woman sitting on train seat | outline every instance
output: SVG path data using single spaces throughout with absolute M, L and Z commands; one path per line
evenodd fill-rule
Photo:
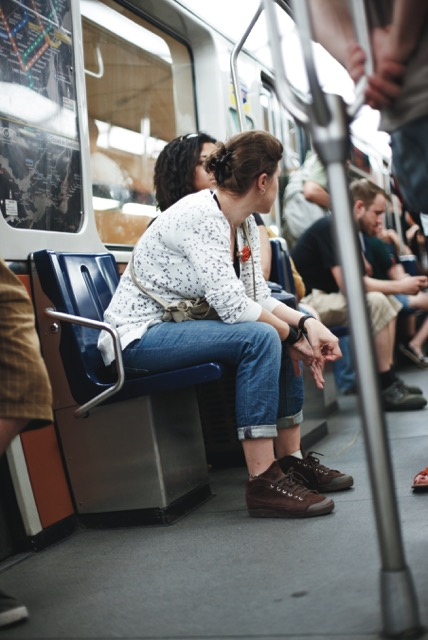
M 323 491 L 346 488 L 353 484 L 352 477 L 320 465 L 318 459 L 291 455 L 300 453 L 300 429 L 290 411 L 292 401 L 283 390 L 286 358 L 291 358 L 296 375 L 300 375 L 300 361 L 307 365 L 318 387 L 323 388 L 323 369 L 326 361 L 334 361 L 341 356 L 337 338 L 319 321 L 288 307 L 272 297 L 261 272 L 258 232 L 251 212 L 269 213 L 278 191 L 279 162 L 282 156 L 283 146 L 274 136 L 262 131 L 249 131 L 232 137 L 226 144 L 218 143 L 204 165 L 214 174 L 217 186 L 214 190 L 206 189 L 186 196 L 160 214 L 137 243 L 133 256 L 105 313 L 105 320 L 116 328 L 121 339 L 125 367 L 129 370 L 141 369 L 156 373 L 216 360 L 236 367 L 236 416 L 238 437 L 242 444 L 249 475 L 246 491 L 247 508 L 252 517 L 305 517 L 329 514 L 334 508 L 333 501 L 301 483 L 312 481 L 318 489 L 317 477 L 328 477 Z M 184 322 L 164 321 L 172 314 L 165 314 L 162 302 L 170 305 L 202 297 L 208 302 L 217 319 Z M 99 346 L 106 366 L 114 360 L 114 353 L 109 334 L 101 333 Z M 307 477 L 294 476 L 294 470 Z
M 166 145 L 157 159 L 154 171 L 154 183 L 159 210 L 163 211 L 180 199 L 185 196 L 207 188 L 213 189 L 216 185 L 213 173 L 208 173 L 204 167 L 205 160 L 214 149 L 216 141 L 213 137 L 203 132 L 198 132 L 175 138 Z M 268 232 L 261 216 L 257 213 L 253 213 L 259 232 L 261 265 L 264 277 L 268 281 L 271 269 L 272 255 Z
M 154 186 L 160 210 L 164 210 L 174 204 L 180 198 L 206 188 L 214 189 L 216 185 L 214 174 L 206 171 L 205 160 L 215 148 L 215 139 L 205 133 L 199 132 L 178 137 L 167 144 L 160 154 L 156 162 L 154 172 Z M 285 365 L 286 369 L 284 373 L 285 387 L 284 391 L 289 400 L 290 419 L 289 424 L 296 427 L 295 434 L 291 442 L 296 442 L 303 419 L 304 385 L 302 375 L 294 375 L 292 362 L 288 359 Z M 272 258 L 269 236 L 261 215 L 253 212 L 259 233 L 261 267 L 266 280 L 270 274 Z M 318 484 L 312 482 L 309 486 L 322 492 L 329 489 L 328 485 L 334 476 L 324 474 L 314 457 L 309 454 L 305 459 L 316 465 Z M 305 292 L 303 281 L 292 263 L 293 276 L 295 284 L 297 301 L 304 296 Z M 299 305 L 299 310 L 304 314 L 310 314 L 319 319 L 317 312 L 307 304 L 304 308 Z M 336 490 L 347 487 L 349 480 L 344 478 L 340 484 L 336 478 L 332 484 Z M 304 458 L 300 448 L 288 458 L 290 466 L 295 465 L 295 457 Z M 333 365 L 336 367 L 340 360 Z

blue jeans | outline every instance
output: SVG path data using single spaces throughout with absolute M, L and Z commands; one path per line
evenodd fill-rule
M 123 358 L 126 371 L 145 370 L 155 373 L 215 361 L 236 367 L 236 417 L 239 440 L 254 438 L 272 438 L 277 436 L 277 430 L 302 423 L 303 389 L 302 376 L 296 377 L 293 372 L 291 363 L 275 329 L 266 323 L 250 322 L 227 324 L 220 321 L 206 321 L 164 322 L 152 326 L 140 340 L 136 340 L 124 349 Z
M 397 129 L 391 133 L 391 139 L 393 171 L 397 178 L 399 186 L 409 210 L 416 213 L 423 212 L 428 213 L 428 115 L 408 123 Z

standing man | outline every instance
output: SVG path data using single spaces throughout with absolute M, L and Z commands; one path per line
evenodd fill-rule
M 380 129 L 391 134 L 393 170 L 409 211 L 428 213 L 428 0 L 377 0 L 366 4 L 371 33 L 371 40 L 374 63 L 374 72 L 367 80 L 365 95 L 366 104 L 381 111 Z M 357 42 L 347 0 L 311 0 L 312 20 L 317 40 L 346 68 L 355 83 L 365 74 L 366 53 Z

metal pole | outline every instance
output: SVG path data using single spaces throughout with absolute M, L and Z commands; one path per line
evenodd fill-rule
M 350 323 L 360 393 L 359 400 L 363 423 L 364 438 L 373 498 L 381 562 L 380 587 L 384 635 L 391 638 L 404 637 L 419 638 L 423 632 L 419 619 L 417 598 L 411 574 L 406 564 L 397 505 L 394 490 L 394 481 L 386 432 L 386 423 L 380 400 L 380 395 L 374 351 L 360 266 L 360 247 L 352 215 L 352 208 L 343 160 L 327 162 L 326 167 L 332 203 L 334 228 L 347 292 L 352 292 L 347 298 Z M 321 146 L 317 150 L 322 160 L 326 158 Z
M 231 67 L 232 83 L 234 88 L 238 118 L 240 130 L 242 132 L 246 130 L 245 121 L 245 115 L 244 111 L 238 72 L 237 67 L 237 59 L 249 35 L 257 21 L 263 10 L 263 5 L 260 4 L 248 27 L 239 42 L 235 46 L 232 51 L 231 58 Z
M 382 634 L 392 638 L 419 638 L 423 632 L 419 619 L 417 599 L 409 569 L 406 565 L 397 506 L 393 486 L 393 477 L 386 432 L 386 424 L 381 404 L 377 370 L 360 264 L 360 250 L 353 214 L 345 167 L 349 145 L 349 117 L 341 97 L 323 94 L 319 87 L 313 92 L 313 86 L 318 84 L 312 50 L 308 37 L 312 32 L 307 0 L 298 0 L 293 3 L 298 29 L 302 25 L 302 46 L 311 86 L 312 100 L 307 109 L 309 125 L 315 149 L 326 168 L 332 204 L 334 229 L 346 288 L 351 332 L 354 349 L 360 393 L 359 399 L 363 421 L 363 428 L 374 506 L 381 560 L 381 599 L 384 630 Z M 282 55 L 278 54 L 280 40 L 274 17 L 272 0 L 265 0 L 269 27 L 272 32 L 272 40 L 278 39 L 273 49 L 275 68 L 282 68 Z M 291 92 L 282 87 L 278 95 L 289 97 Z M 285 74 L 280 74 L 279 82 L 287 81 Z

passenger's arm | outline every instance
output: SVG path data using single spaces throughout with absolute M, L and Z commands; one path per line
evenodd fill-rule
M 369 78 L 365 94 L 366 102 L 374 108 L 383 108 L 392 102 L 400 92 L 406 63 L 417 45 L 428 16 L 428 0 L 395 0 L 391 25 L 373 29 L 371 34 L 372 38 L 372 50 L 375 66 L 375 73 Z M 346 68 L 355 82 L 364 75 L 365 54 L 361 46 L 356 43 L 351 17 L 344 0 L 311 0 L 312 21 L 314 25 L 316 39 Z
M 348 48 L 350 43 L 356 42 L 356 38 L 351 16 L 347 0 L 310 0 L 311 15 L 315 38 L 328 52 L 346 68 L 348 68 Z
M 369 277 L 370 276 L 364 276 L 363 280 L 365 285 L 366 291 L 378 291 L 387 295 L 394 294 L 416 295 L 419 291 L 427 286 L 427 278 L 424 276 L 407 276 L 407 275 L 399 279 L 391 280 L 381 280 Z
M 403 253 L 410 253 L 409 248 L 404 244 L 402 248 L 399 236 L 395 229 L 385 228 L 382 233 L 380 237 L 384 242 L 393 244 L 393 245 L 398 256 L 400 255 L 403 249 Z
M 338 339 L 320 322 L 314 319 L 308 319 L 304 325 L 307 332 L 307 338 L 302 336 L 299 340 L 290 347 L 289 352 L 292 360 L 295 375 L 300 375 L 300 369 L 299 362 L 301 361 L 311 369 L 311 373 L 318 388 L 323 388 L 324 381 L 323 372 L 325 361 L 335 361 L 342 356 L 338 343 Z M 257 321 L 268 323 L 276 329 L 282 342 L 289 336 L 291 326 L 297 328 L 299 321 L 303 314 L 281 303 L 274 308 L 273 312 L 263 309 Z
M 307 201 L 313 202 L 325 208 L 330 208 L 331 204 L 330 201 L 330 197 L 327 191 L 320 185 L 316 182 L 311 180 L 306 180 L 303 186 L 303 193 Z
M 307 343 L 311 348 L 310 352 L 312 353 L 314 359 L 322 369 L 324 366 L 325 361 L 334 361 L 341 357 L 341 352 L 338 343 L 338 339 L 331 333 L 329 329 L 319 321 L 315 319 L 307 319 L 303 327 L 307 333 L 307 341 L 303 340 L 296 344 L 296 349 L 304 356 L 307 349 Z M 283 304 L 279 304 L 272 312 L 276 317 L 289 323 L 291 314 L 294 319 L 290 323 L 296 328 L 299 321 L 304 314 L 298 311 L 291 309 Z M 303 357 L 303 361 L 308 364 Z
M 367 275 L 363 276 L 363 280 L 366 291 L 378 291 L 387 295 L 403 294 L 412 295 L 416 295 L 419 291 L 427 286 L 427 278 L 424 276 L 410 276 L 406 275 L 400 279 L 390 280 L 382 280 L 373 278 Z M 345 294 L 345 287 L 341 267 L 337 266 L 330 269 L 340 290 Z
M 331 272 L 334 278 L 339 289 L 342 293 L 345 293 L 345 286 L 341 266 L 337 265 L 331 268 Z
M 277 331 L 281 340 L 284 341 L 288 336 L 290 332 L 290 326 L 297 327 L 299 321 L 302 314 L 299 312 L 286 305 L 281 303 L 274 308 L 272 312 L 262 308 L 258 321 L 267 323 L 274 327 Z
M 265 280 L 269 280 L 270 273 L 271 269 L 272 257 L 272 252 L 268 233 L 266 227 L 263 225 L 258 225 L 258 229 L 260 242 L 260 252 L 261 266 L 263 274 Z
M 390 47 L 396 61 L 404 63 L 406 62 L 415 49 L 420 39 L 422 31 L 428 18 L 428 0 L 395 0 L 393 14 L 390 42 Z
M 391 266 L 387 273 L 388 274 L 388 278 L 392 280 L 398 280 L 407 276 L 407 274 L 401 263 L 396 263 Z

